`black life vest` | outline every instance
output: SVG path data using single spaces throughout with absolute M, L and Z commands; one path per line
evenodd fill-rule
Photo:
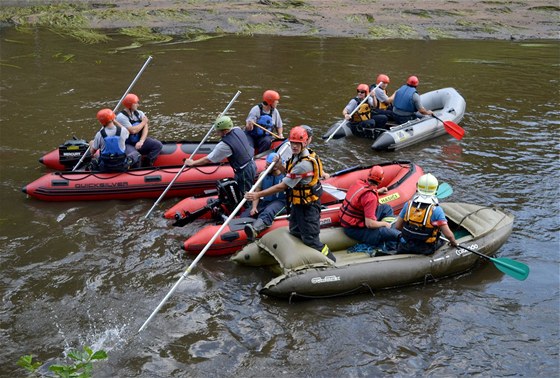
M 130 116 L 126 110 L 122 109 L 120 113 L 126 116 L 132 126 L 134 126 L 139 124 L 143 121 L 140 119 L 140 115 L 137 110 L 133 111 L 133 114 L 136 119 L 133 119 L 131 114 Z M 126 141 L 127 144 L 135 145 L 140 139 L 141 137 L 141 132 L 135 134 L 129 133 L 129 136 Z
M 246 135 L 240 128 L 234 126 L 221 140 L 228 145 L 232 149 L 232 154 L 227 158 L 229 163 L 236 172 L 246 166 L 253 159 L 254 153 L 254 149 L 250 147 L 250 145 Z

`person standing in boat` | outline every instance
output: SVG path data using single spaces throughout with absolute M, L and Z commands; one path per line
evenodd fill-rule
M 97 160 L 92 160 L 93 169 L 103 172 L 122 172 L 127 170 L 140 160 L 140 154 L 134 147 L 126 145 L 126 141 L 129 136 L 129 133 L 126 128 L 114 124 L 115 114 L 111 109 L 106 108 L 98 111 L 97 118 L 103 127 L 100 131 L 97 132 L 90 144 L 92 157 L 100 149 L 100 154 Z
M 395 224 L 395 228 L 402 231 L 398 246 L 398 253 L 406 253 L 430 255 L 443 245 L 444 241 L 440 239 L 440 232 L 449 240 L 449 244 L 455 247 L 459 246 L 449 226 L 444 211 L 438 204 L 438 200 L 436 196 L 438 185 L 438 180 L 432 174 L 428 173 L 420 177 L 417 184 L 417 194 L 408 202 L 404 206 Z
M 372 115 L 372 110 L 377 108 L 377 101 L 373 93 L 361 106 L 360 103 L 369 95 L 369 86 L 366 84 L 359 84 L 357 87 L 357 96 L 351 99 L 342 112 L 345 120 L 349 122 L 350 129 L 354 135 L 367 138 L 375 139 L 376 135 L 374 131 L 375 128 L 379 128 L 383 129 L 388 120 L 386 116 L 382 115 Z M 350 114 L 359 106 L 352 116 Z
M 258 234 L 272 225 L 276 216 L 282 213 L 286 206 L 285 192 L 281 191 L 274 194 L 269 195 L 262 198 L 258 198 L 252 201 L 252 207 L 243 212 L 242 217 L 256 217 L 256 221 L 252 224 L 246 225 L 244 229 L 249 241 L 254 241 Z M 282 171 L 283 160 L 279 159 L 279 155 L 273 151 L 266 158 L 267 167 L 273 164 L 274 166 L 270 172 L 266 175 L 260 184 L 255 190 L 259 191 L 267 189 L 279 183 L 284 179 L 285 175 Z M 259 178 L 265 173 L 263 171 Z
M 131 93 L 126 95 L 123 101 L 124 108 L 117 116 L 116 121 L 128 130 L 130 134 L 126 142 L 127 144 L 132 146 L 143 156 L 145 156 L 146 162 L 142 165 L 149 167 L 153 166 L 155 160 L 160 153 L 163 147 L 162 143 L 155 139 L 148 137 L 148 125 L 149 121 L 144 112 L 138 110 L 139 99 L 137 95 Z
M 238 127 L 234 127 L 233 122 L 229 116 L 222 116 L 216 122 L 215 129 L 221 138 L 221 140 L 211 152 L 206 156 L 196 160 L 190 159 L 185 160 L 185 164 L 190 167 L 203 165 L 211 163 L 217 163 L 227 158 L 234 172 L 234 178 L 238 184 L 242 195 L 250 190 L 254 182 L 257 169 L 254 160 L 254 150 L 250 145 L 244 132 Z
M 279 183 L 265 190 L 245 193 L 245 198 L 252 201 L 282 191 L 286 191 L 287 204 L 289 208 L 289 233 L 302 240 L 304 244 L 317 250 L 335 263 L 336 258 L 327 245 L 321 242 L 319 237 L 320 229 L 320 217 L 321 207 L 320 198 L 323 189 L 320 182 L 321 170 L 317 157 L 313 158 L 307 148 L 309 137 L 305 129 L 299 125 L 290 130 L 289 138 L 292 156 L 286 163 L 286 177 Z
M 256 123 L 270 131 L 276 130 L 277 135 L 283 138 L 283 123 L 279 112 L 277 108 L 280 98 L 279 93 L 273 90 L 266 90 L 263 94 L 263 102 L 252 107 L 246 120 L 245 131 L 248 137 L 249 143 L 259 152 L 263 152 L 269 150 L 271 146 L 272 140 L 272 135 L 255 126 L 254 123 Z M 265 115 L 269 116 L 271 123 L 269 123 L 268 118 L 263 118 Z
M 392 224 L 382 220 L 384 218 L 393 216 L 393 209 L 388 204 L 379 204 L 379 199 L 378 194 L 382 194 L 388 192 L 386 187 L 378 188 L 382 181 L 384 176 L 384 172 L 382 167 L 377 165 L 372 167 L 366 180 L 360 180 L 351 186 L 348 191 L 339 212 L 341 226 L 344 228 L 344 233 L 351 238 L 375 248 L 379 248 L 385 251 L 396 250 L 396 246 L 398 238 L 399 232 L 390 226 Z
M 377 101 L 377 107 L 371 111 L 373 115 L 384 115 L 391 121 L 395 121 L 393 112 L 392 111 L 395 92 L 392 96 L 388 96 L 387 91 L 388 84 L 390 83 L 390 78 L 385 74 L 378 74 L 376 81 L 376 85 L 372 85 L 371 90 Z
M 417 112 L 423 115 L 432 116 L 433 112 L 424 108 L 421 102 L 421 98 L 417 91 L 417 87 L 419 84 L 419 79 L 415 76 L 410 76 L 407 80 L 407 82 L 396 91 L 394 95 L 393 108 L 395 119 L 398 124 L 402 124 L 415 119 L 419 118 Z

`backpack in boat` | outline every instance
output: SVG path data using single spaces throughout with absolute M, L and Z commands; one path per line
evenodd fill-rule
M 218 195 L 220 201 L 231 213 L 243 198 L 241 191 L 240 191 L 238 183 L 233 179 L 229 178 L 225 178 L 217 181 L 217 185 Z
M 61 164 L 68 168 L 73 168 L 78 162 L 82 156 L 88 149 L 89 145 L 86 141 L 82 139 L 77 139 L 75 138 L 71 140 L 68 140 L 63 144 L 59 146 L 59 160 Z

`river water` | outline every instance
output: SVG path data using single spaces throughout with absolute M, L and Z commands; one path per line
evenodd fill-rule
M 21 355 L 34 354 L 38 360 L 53 362 L 69 349 L 86 345 L 107 350 L 109 359 L 96 365 L 95 375 L 108 377 L 307 376 L 554 376 L 559 375 L 559 199 L 560 51 L 557 41 L 373 41 L 334 39 L 229 36 L 193 43 L 181 40 L 132 48 L 129 38 L 116 36 L 108 43 L 89 46 L 41 29 L 29 34 L 9 29 L 0 29 L 0 172 L 1 176 L 0 269 L 2 307 L 0 314 L 0 376 L 21 376 L 24 372 L 14 364 Z M 228 113 L 240 125 L 252 105 L 259 101 L 264 89 L 275 88 L 282 96 L 279 108 L 287 127 L 308 123 L 321 135 L 337 120 L 359 82 L 371 82 L 380 71 L 391 76 L 390 93 L 412 74 L 419 76 L 421 92 L 452 86 L 467 100 L 467 112 L 461 124 L 468 134 L 459 142 L 448 135 L 395 153 L 374 153 L 370 141 L 353 138 L 325 143 L 317 137 L 313 144 L 330 172 L 354 165 L 409 158 L 455 188 L 450 200 L 496 205 L 513 212 L 516 218 L 512 235 L 497 255 L 529 264 L 532 273 L 523 283 L 501 273 L 490 263 L 461 276 L 424 285 L 341 298 L 288 303 L 259 296 L 258 290 L 271 277 L 268 272 L 240 267 L 223 258 L 204 257 L 143 332 L 135 333 L 194 258 L 180 255 L 182 241 L 200 227 L 200 223 L 174 229 L 160 214 L 179 199 L 163 200 L 151 218 L 143 220 L 154 200 L 52 203 L 26 198 L 20 188 L 47 172 L 36 159 L 73 136 L 90 139 L 98 128 L 94 115 L 102 107 L 114 107 L 148 56 L 155 57 L 134 88 L 151 120 L 151 135 L 163 140 L 200 140 L 237 90 L 243 92 Z

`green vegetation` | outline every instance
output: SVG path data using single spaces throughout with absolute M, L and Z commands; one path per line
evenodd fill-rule
M 55 374 L 56 377 L 72 377 L 87 378 L 92 377 L 93 367 L 93 362 L 107 359 L 107 354 L 105 351 L 101 350 L 95 352 L 90 348 L 84 345 L 83 351 L 75 350 L 69 352 L 67 357 L 70 360 L 68 364 L 53 364 L 48 367 L 49 371 Z M 17 365 L 27 370 L 29 374 L 39 376 L 39 369 L 44 365 L 40 362 L 34 361 L 32 355 L 26 355 L 21 357 L 17 362 Z
M 399 24 L 401 25 L 395 25 L 388 27 L 370 27 L 368 31 L 368 37 L 375 39 L 383 39 L 400 38 L 407 39 L 412 38 L 417 36 L 418 34 L 411 26 L 407 25 Z

